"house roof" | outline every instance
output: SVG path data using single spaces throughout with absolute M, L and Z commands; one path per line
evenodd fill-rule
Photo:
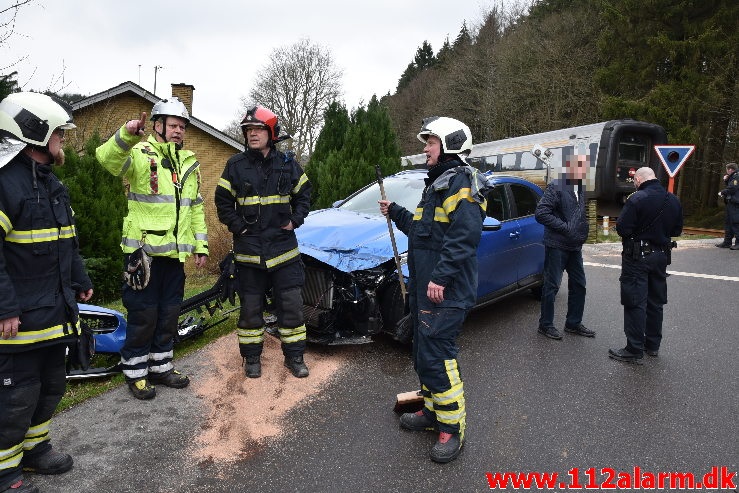
M 73 111 L 79 110 L 93 104 L 98 103 L 119 95 L 130 92 L 143 98 L 150 102 L 152 106 L 157 102 L 161 101 L 162 99 L 147 91 L 140 86 L 130 81 L 128 81 L 119 85 L 75 102 L 72 105 Z M 232 138 L 203 121 L 191 115 L 190 120 L 190 124 L 217 139 L 233 147 L 237 151 L 242 151 L 245 145 Z

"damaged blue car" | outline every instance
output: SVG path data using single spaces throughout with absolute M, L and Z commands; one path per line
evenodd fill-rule
M 321 344 L 352 344 L 370 342 L 375 334 L 385 333 L 399 342 L 408 343 L 412 337 L 412 327 L 402 292 L 387 221 L 379 212 L 380 187 L 378 183 L 372 183 L 330 208 L 311 212 L 301 227 L 296 230 L 306 276 L 303 292 L 304 311 L 309 341 Z M 544 247 L 542 241 L 544 229 L 534 218 L 534 211 L 543 192 L 539 186 L 520 178 L 489 173 L 485 176 L 491 188 L 487 197 L 487 207 L 478 254 L 479 278 L 476 309 L 518 292 L 529 290 L 539 294 L 543 277 Z M 383 182 L 387 198 L 412 211 L 419 202 L 424 186 L 425 170 L 411 169 L 385 178 Z M 408 241 L 404 234 L 394 228 L 394 235 L 404 280 L 409 272 L 405 264 Z

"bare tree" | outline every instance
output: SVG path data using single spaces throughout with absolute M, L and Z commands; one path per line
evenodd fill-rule
M 15 25 L 17 16 L 20 8 L 35 1 L 36 0 L 15 0 L 12 4 L 6 7 L 0 7 L 0 45 L 2 45 L 9 41 L 15 32 Z M 25 56 L 13 61 L 8 66 L 0 66 L 0 71 L 5 71 L 18 63 L 28 56 Z
M 341 95 L 341 83 L 342 71 L 335 67 L 330 51 L 312 43 L 307 39 L 302 39 L 292 45 L 275 49 L 270 55 L 268 64 L 260 70 L 254 87 L 249 94 L 249 101 L 243 98 L 245 108 L 252 101 L 269 108 L 279 116 L 282 128 L 293 137 L 290 146 L 299 161 L 311 153 L 323 123 L 323 115 L 329 104 L 339 99 Z

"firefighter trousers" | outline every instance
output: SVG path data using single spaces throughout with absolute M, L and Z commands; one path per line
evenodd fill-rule
M 466 422 L 466 414 L 464 389 L 457 358 L 459 349 L 456 343 L 456 339 L 460 332 L 467 313 L 465 309 L 454 307 L 441 307 L 432 303 L 424 296 L 424 302 L 418 302 L 415 296 L 411 296 L 410 305 L 414 320 L 413 354 L 414 366 L 420 381 L 424 398 L 424 413 L 430 418 L 436 421 L 440 432 L 459 433 L 463 439 Z
M 237 264 L 237 275 L 241 308 L 237 329 L 240 352 L 242 356 L 248 359 L 256 359 L 261 355 L 264 339 L 265 323 L 263 314 L 265 307 L 265 295 L 270 289 L 282 347 L 282 351 L 285 356 L 302 356 L 306 346 L 306 328 L 304 322 L 302 294 L 302 287 L 304 283 L 304 269 L 302 263 L 298 261 L 270 271 Z
M 12 354 L 0 354 L 0 491 L 11 484 L 22 474 L 22 457 L 45 454 L 51 447 L 49 440 L 49 430 L 52 416 L 64 393 L 66 386 L 65 357 L 67 345 L 61 343 Z
M 183 263 L 177 259 L 162 257 L 153 257 L 149 284 L 142 290 L 134 290 L 124 282 L 122 300 L 127 312 L 126 340 L 121 350 L 121 362 L 125 379 L 130 382 L 144 378 L 150 373 L 165 373 L 173 369 L 173 347 L 184 290 L 185 276 Z

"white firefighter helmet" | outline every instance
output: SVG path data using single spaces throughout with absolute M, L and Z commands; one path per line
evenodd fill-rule
M 45 94 L 29 92 L 17 92 L 9 95 L 0 102 L 0 147 L 0 166 L 5 165 L 27 145 L 46 146 L 53 132 L 58 129 L 72 129 L 77 127 L 72 123 L 71 112 L 51 97 Z
M 457 154 L 463 159 L 472 151 L 472 136 L 469 127 L 461 121 L 447 117 L 430 117 L 424 119 L 422 123 L 422 128 L 416 137 L 422 142 L 426 142 L 429 135 L 433 135 L 437 137 L 441 140 L 442 154 Z
M 190 120 L 190 117 L 187 109 L 184 104 L 178 98 L 174 96 L 167 99 L 161 100 L 154 104 L 151 114 L 151 120 L 155 121 L 161 117 L 172 116 L 178 117 L 184 119 L 188 124 Z

